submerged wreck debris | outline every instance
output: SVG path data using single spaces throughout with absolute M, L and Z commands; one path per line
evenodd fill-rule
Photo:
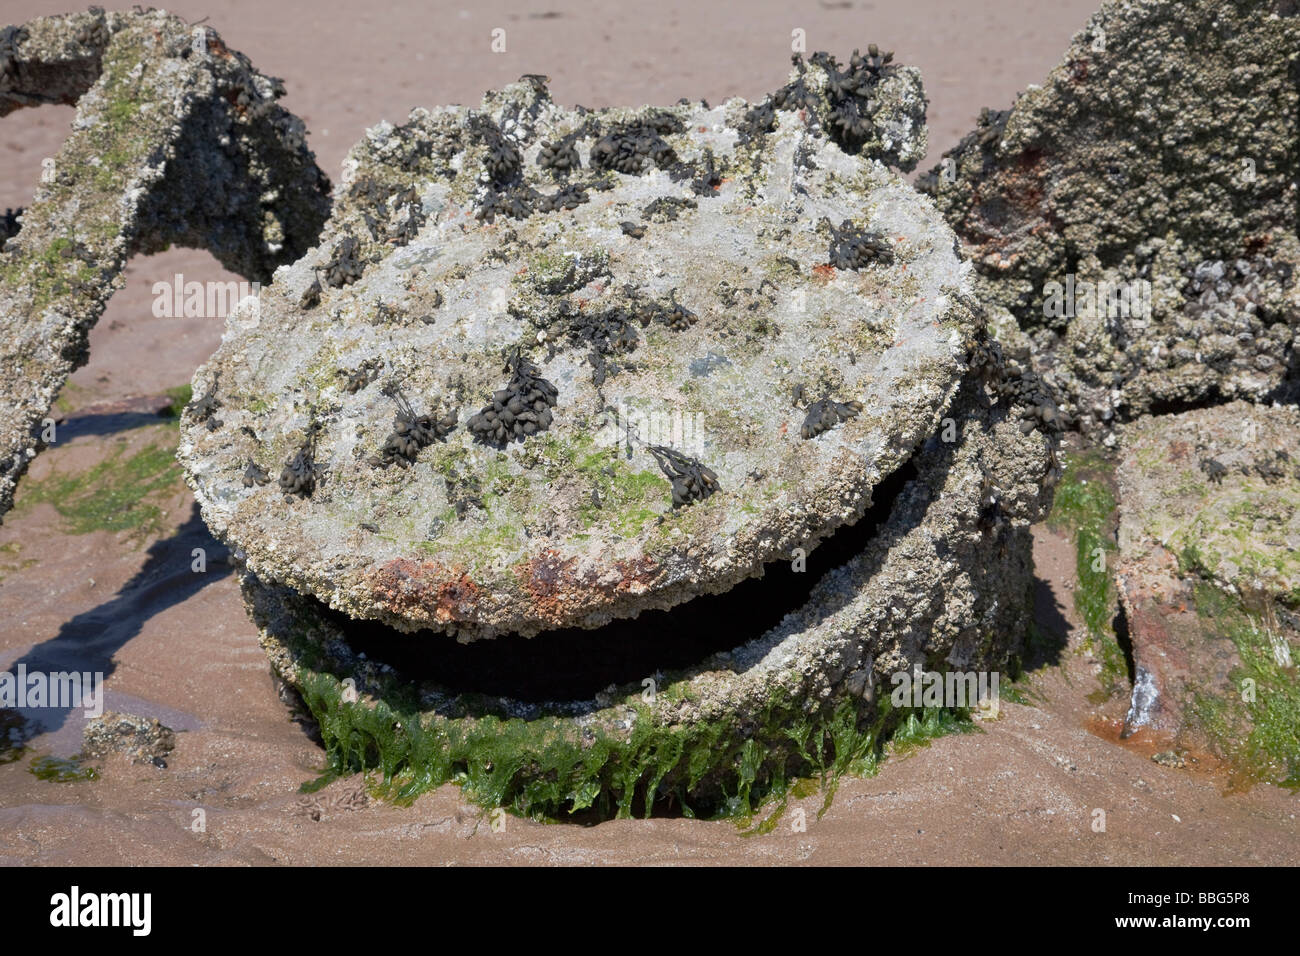
M 1065 417 L 1082 432 L 1113 442 L 1112 426 L 1151 413 L 1166 413 L 1239 399 L 1260 402 L 1300 399 L 1300 235 L 1295 183 L 1300 177 L 1300 87 L 1294 54 L 1300 47 L 1300 8 L 1295 3 L 1156 0 L 1140 4 L 1105 0 L 1043 84 L 1028 89 L 1009 110 L 985 110 L 974 129 L 919 182 L 952 226 L 978 271 L 977 288 L 1009 353 L 1033 366 L 1061 397 Z
M 553 417 L 551 409 L 557 404 L 558 391 L 554 385 L 542 377 L 537 367 L 528 359 L 516 351 L 507 364 L 506 370 L 512 374 L 506 386 L 494 392 L 490 403 L 468 420 L 467 427 L 480 442 L 502 446 L 509 442 L 520 442 L 551 427 Z
M 269 282 L 276 267 L 299 259 L 314 244 L 329 211 L 329 183 L 306 146 L 303 123 L 275 103 L 285 92 L 281 83 L 256 71 L 245 56 L 226 47 L 217 32 L 154 9 L 112 14 L 93 7 L 90 12 L 41 18 L 0 31 L 0 115 L 49 103 L 77 104 L 72 133 L 51 160 L 15 235 L 6 216 L 0 264 L 0 362 L 8 373 L 0 387 L 0 517 L 10 508 L 16 484 L 39 449 L 40 424 L 67 377 L 88 360 L 88 334 L 103 311 L 129 258 L 178 245 L 208 249 L 226 268 L 250 280 Z M 196 29 L 201 29 L 205 52 L 196 52 Z
M 233 322 L 197 380 L 220 382 L 223 429 L 186 422 L 178 455 L 210 529 L 246 557 L 241 588 L 273 665 L 318 719 L 336 769 L 382 765 L 396 793 L 460 779 L 472 798 L 528 814 L 626 814 L 668 805 L 698 813 L 740 812 L 794 774 L 830 765 L 899 716 L 881 708 L 876 690 L 892 672 L 939 659 L 1001 669 L 1019 652 L 1032 594 L 1029 523 L 1042 514 L 1057 435 L 1046 419 L 1022 431 L 1026 386 L 1008 364 L 973 367 L 990 340 L 949 227 L 889 165 L 923 142 L 923 98 L 916 73 L 871 49 L 844 68 L 816 56 L 793 77 L 820 106 L 809 114 L 793 101 L 590 111 L 557 106 L 538 77 L 489 93 L 478 108 L 414 109 L 405 125 L 379 124 L 350 153 L 340 197 L 316 251 L 276 274 L 257 324 Z M 355 237 L 365 276 L 330 293 L 330 310 L 301 308 L 301 291 L 344 236 Z M 461 427 L 339 373 L 370 361 L 391 367 L 406 392 L 479 409 Z M 401 189 L 420 195 L 428 219 L 405 248 L 375 238 L 365 223 Z M 246 462 L 270 450 L 302 459 L 287 481 L 302 499 L 286 509 L 280 488 L 242 485 Z M 853 128 L 831 135 L 829 104 L 870 88 Z M 827 222 L 836 223 L 849 270 L 827 277 Z M 864 211 L 901 254 L 885 255 L 853 227 Z M 438 320 L 372 323 L 375 301 Z M 364 436 L 390 435 L 382 456 L 402 467 L 376 470 Z M 790 407 L 793 383 L 812 382 L 823 402 Z M 303 400 L 321 410 L 307 446 L 301 438 Z M 329 466 L 329 494 L 303 496 L 320 466 Z M 934 431 L 948 417 L 962 424 L 957 441 L 941 441 Z M 790 573 L 791 552 L 809 552 L 809 574 Z M 647 673 L 663 676 L 653 700 L 640 697 Z

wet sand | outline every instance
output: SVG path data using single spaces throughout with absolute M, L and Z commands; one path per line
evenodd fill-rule
M 662 819 L 611 822 L 594 827 L 546 826 L 510 818 L 499 833 L 450 786 L 400 808 L 367 801 L 360 777 L 341 781 L 309 798 L 297 792 L 322 766 L 322 752 L 286 714 L 220 548 L 208 535 L 183 484 L 172 476 L 153 500 L 160 511 L 143 531 L 77 533 L 40 493 L 52 480 L 174 442 L 174 428 L 152 414 L 162 401 L 122 402 L 184 383 L 221 338 L 220 320 L 153 318 L 151 288 L 156 280 L 231 280 L 206 253 L 176 250 L 130 264 L 126 283 L 91 336 L 92 358 L 65 390 L 61 442 L 36 461 L 0 536 L 0 665 L 106 671 L 109 708 L 158 717 L 181 733 L 165 770 L 109 758 L 94 781 L 51 783 L 28 772 L 32 756 L 75 752 L 84 720 L 80 713 L 50 715 L 24 759 L 0 765 L 0 861 L 8 863 L 669 863 L 673 862 L 999 864 L 1297 863 L 1300 859 L 1296 797 L 1270 786 L 1229 795 L 1219 775 L 1158 767 L 1141 741 L 1121 747 L 1108 730 L 1122 714 L 1122 702 L 1093 706 L 1094 667 L 1079 648 L 1068 583 L 1074 579 L 1071 548 L 1046 531 L 1038 539 L 1041 626 L 1065 644 L 1059 661 L 1036 672 L 1034 706 L 1004 704 L 1002 719 L 885 763 L 876 778 L 844 780 L 829 810 L 819 819 L 820 796 L 794 802 L 771 834 L 745 837 L 734 823 Z M 874 40 L 923 70 L 931 103 L 931 162 L 970 126 L 981 105 L 1005 106 L 1019 89 L 1044 77 L 1094 8 L 1094 0 L 962 2 L 751 3 L 736 7 L 668 2 L 639 7 L 558 0 L 522 7 L 492 0 L 469 6 L 399 2 L 378 7 L 221 1 L 168 7 L 191 20 L 207 16 L 228 43 L 289 85 L 285 105 L 306 120 L 319 162 L 335 181 L 346 149 L 380 118 L 401 122 L 411 106 L 477 101 L 484 90 L 532 72 L 549 75 L 556 100 L 595 106 L 741 95 L 755 100 L 785 81 L 792 29 L 805 29 L 809 51 L 827 48 L 842 57 Z M 26 202 L 47 157 L 65 136 L 72 109 L 54 107 L 15 113 L 0 123 L 0 207 Z M 0 23 L 63 11 L 61 5 L 0 2 Z M 491 30 L 505 28 L 507 53 L 491 53 Z M 207 571 L 191 571 L 192 549 L 206 549 Z M 1106 811 L 1106 832 L 1092 830 L 1097 808 Z M 205 814 L 206 832 L 194 831 L 195 809 Z

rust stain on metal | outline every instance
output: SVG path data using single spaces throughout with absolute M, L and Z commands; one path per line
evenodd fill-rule
M 440 562 L 397 558 L 373 571 L 369 576 L 370 585 L 382 604 L 395 613 L 414 618 L 424 618 L 441 623 L 472 620 L 479 606 L 479 589 L 463 568 L 449 568 Z

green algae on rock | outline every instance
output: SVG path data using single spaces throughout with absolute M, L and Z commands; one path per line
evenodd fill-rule
M 599 632 L 588 642 L 572 631 L 458 644 L 441 635 L 397 632 L 332 611 L 318 600 L 244 574 L 244 596 L 276 673 L 301 694 L 320 727 L 335 773 L 377 768 L 391 796 L 408 798 L 443 782 L 460 781 L 469 797 L 487 806 L 505 806 L 520 814 L 559 817 L 590 809 L 602 816 L 647 813 L 660 802 L 701 816 L 745 812 L 801 774 L 832 776 L 865 757 L 890 725 L 889 675 L 916 667 L 1006 670 L 1029 628 L 1032 578 L 1028 523 L 1041 517 L 1045 440 L 1039 433 L 1024 434 L 1007 407 L 989 407 L 968 379 L 950 410 L 960 432 L 951 443 L 932 437 L 852 538 L 824 546 L 834 557 L 806 588 L 803 603 L 777 604 L 741 584 L 724 610 L 702 598 L 669 612 L 649 612 L 602 640 Z M 686 628 L 695 647 L 707 647 L 708 632 L 721 629 L 704 659 L 665 664 L 668 631 Z M 981 525 L 985 480 L 997 483 L 997 521 Z M 568 673 L 592 670 L 586 686 L 536 672 Z M 787 582 L 750 581 L 762 591 L 788 591 Z
M 1211 749 L 1247 776 L 1300 786 L 1300 698 L 1295 661 L 1300 655 L 1300 460 L 1300 411 L 1293 407 L 1261 407 L 1239 401 L 1215 408 L 1145 419 L 1122 428 L 1123 457 L 1118 474 L 1121 490 L 1120 561 L 1116 576 L 1132 642 L 1135 679 L 1125 733 L 1147 728 L 1185 749 Z

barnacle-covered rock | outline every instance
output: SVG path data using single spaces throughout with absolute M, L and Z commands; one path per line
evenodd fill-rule
M 242 54 L 227 48 L 216 31 L 154 9 L 112 14 L 93 7 L 89 13 L 43 18 L 0 30 L 0 117 L 18 108 L 54 103 L 77 104 L 70 137 L 46 164 L 32 203 L 18 217 L 7 214 L 0 229 L 0 363 L 6 371 L 0 386 L 0 517 L 10 508 L 16 483 L 41 446 L 41 424 L 68 375 L 88 360 L 88 335 L 119 283 L 127 258 L 179 245 L 208 249 L 225 267 L 250 279 L 266 283 L 277 266 L 298 259 L 315 240 L 329 210 L 329 184 L 306 147 L 303 123 L 275 103 L 285 90 L 281 81 L 259 74 Z
M 211 436 L 187 427 L 182 452 L 207 520 L 219 534 L 239 544 L 256 574 L 291 584 L 353 614 L 407 629 L 438 627 L 468 638 L 604 622 L 725 590 L 863 514 L 873 486 L 906 461 L 933 427 L 963 372 L 969 344 L 952 317 L 967 274 L 940 219 L 867 149 L 846 153 L 811 114 L 776 107 L 773 131 L 742 143 L 745 102 L 631 110 L 569 110 L 552 103 L 541 82 L 526 80 L 488 96 L 481 109 L 415 110 L 405 127 L 378 126 L 350 153 L 336 211 L 318 247 L 263 290 L 259 316 L 234 315 L 221 350 L 195 379 L 202 390 L 216 380 L 224 427 Z M 414 450 L 392 427 L 392 402 L 353 370 L 381 363 L 409 394 L 443 396 L 452 407 L 477 409 L 446 440 Z M 810 441 L 801 439 L 805 415 L 786 403 L 795 381 L 863 410 Z M 404 248 L 373 237 L 365 222 L 400 195 L 421 209 L 425 224 Z M 286 462 L 289 506 L 273 488 L 241 482 L 248 460 Z M 458 512 L 444 480 L 452 470 L 482 481 L 486 508 Z M 573 145 L 581 161 L 558 193 L 541 153 L 560 141 Z M 478 214 L 524 194 L 549 197 L 508 218 Z M 314 421 L 311 468 L 291 468 Z M 320 304 L 305 308 L 301 292 L 320 271 Z M 640 240 L 623 232 L 630 214 L 653 222 Z M 600 203 L 562 201 L 598 184 L 604 186 Z M 412 467 L 385 471 L 370 464 L 385 447 L 381 462 L 401 459 Z
M 1290 716 L 1300 704 L 1294 665 L 1300 654 L 1300 411 L 1291 406 L 1262 406 L 1236 401 L 1221 406 L 1140 420 L 1120 427 L 1121 458 L 1117 473 L 1120 497 L 1118 592 L 1130 639 L 1135 681 L 1123 733 L 1144 735 L 1158 746 L 1213 753 L 1244 779 L 1264 779 L 1293 786 L 1300 780 L 1300 725 Z
M 1300 399 L 1300 251 L 1297 182 L 1300 177 L 1300 86 L 1296 79 L 1296 51 L 1300 49 L 1300 8 L 1295 3 L 1260 0 L 1227 4 L 1212 0 L 1107 0 L 1080 33 L 1046 82 L 1023 93 L 1010 110 L 984 112 L 973 130 L 921 182 L 955 230 L 978 269 L 981 299 L 1005 320 L 1006 341 L 1062 395 L 1066 417 L 1085 431 L 1100 432 L 1119 420 L 1239 398 L 1255 401 Z
M 868 102 L 832 130 L 825 113 L 807 105 L 920 86 L 876 50 L 844 71 L 817 56 L 791 79 L 803 92 L 767 102 L 590 111 L 556 106 L 536 76 L 487 95 L 480 109 L 414 110 L 407 125 L 375 127 L 348 157 L 342 196 L 320 245 L 264 289 L 259 316 L 232 315 L 222 346 L 194 381 L 220 398 L 222 428 L 184 418 L 180 455 L 209 527 L 245 557 L 244 594 L 276 671 L 303 694 L 340 766 L 380 760 L 426 785 L 462 778 L 481 800 L 527 812 L 648 807 L 672 794 L 692 808 L 721 808 L 825 758 L 832 725 L 853 733 L 884 717 L 875 692 L 891 673 L 937 660 L 998 669 L 1011 659 L 1023 638 L 1031 581 L 1028 523 L 1043 513 L 1055 438 L 1046 419 L 1022 427 L 1039 386 L 992 347 L 951 232 L 929 203 L 881 161 L 897 159 L 867 132 Z M 382 388 L 339 372 L 379 366 L 408 393 L 458 409 L 437 441 L 420 443 Z M 425 220 L 405 247 L 374 239 L 375 197 L 413 190 Z M 303 307 L 301 293 L 344 235 L 356 236 L 362 276 Z M 242 481 L 248 461 L 290 461 L 307 449 L 309 495 Z

